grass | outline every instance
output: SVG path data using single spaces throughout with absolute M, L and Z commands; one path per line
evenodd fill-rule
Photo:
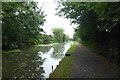
M 76 45 L 77 43 L 76 42 L 72 42 L 71 45 L 72 46 L 68 49 L 67 53 L 70 53 L 71 54 L 75 52 L 76 50 Z
M 72 55 L 70 56 L 65 56 L 59 64 L 53 73 L 50 74 L 50 78 L 69 78 L 71 73 L 72 66 L 73 60 L 73 55 L 72 54 L 75 53 L 76 49 L 76 44 L 74 41 L 72 44 L 71 42 L 71 46 L 67 52 L 68 53 L 70 53 Z
M 21 52 L 20 49 L 14 49 L 12 50 L 4 50 L 1 52 L 6 53 L 20 53 Z

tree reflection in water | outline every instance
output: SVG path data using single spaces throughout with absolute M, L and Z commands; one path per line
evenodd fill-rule
M 37 46 L 39 47 L 39 51 L 40 51 L 44 54 L 48 52 L 51 48 L 53 46 Z
M 63 52 L 65 48 L 64 47 L 65 43 L 61 43 L 59 44 L 54 44 L 53 46 L 54 50 L 52 54 L 51 53 L 51 58 L 52 58 L 57 60 L 64 57 L 64 56 Z
M 3 66 L 2 71 L 2 77 L 5 78 L 42 78 L 43 76 L 42 74 L 44 73 L 43 69 L 44 68 L 40 66 L 43 64 L 43 61 L 41 57 L 39 56 L 38 55 L 39 47 L 31 47 L 33 48 L 29 48 L 24 50 L 23 49 L 21 53 L 3 53 L 2 58 L 3 56 L 3 61 L 2 68 Z

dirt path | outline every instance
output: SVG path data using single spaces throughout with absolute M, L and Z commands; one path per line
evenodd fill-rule
M 86 47 L 79 45 L 77 46 L 77 50 L 75 54 L 74 55 L 75 59 L 74 57 L 74 62 L 72 68 L 71 78 L 118 78 L 118 74 L 113 71 L 114 70 L 111 70 L 110 66 L 106 65 L 102 58 L 99 56 L 95 54 L 90 51 L 89 51 Z

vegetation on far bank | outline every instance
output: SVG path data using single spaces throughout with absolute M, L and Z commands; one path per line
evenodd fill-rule
M 21 48 L 25 46 L 37 45 L 42 44 L 47 44 L 55 42 L 64 42 L 70 38 L 65 34 L 64 35 L 64 30 L 61 31 L 61 29 L 57 28 L 53 30 L 53 35 L 50 35 L 46 34 L 42 27 L 43 27 L 45 21 L 46 21 L 45 17 L 48 16 L 41 10 L 42 9 L 38 7 L 38 3 L 36 2 L 23 2 L 25 3 L 17 2 L 7 2 L 9 3 L 3 2 L 2 5 L 2 15 L 1 13 L 2 20 L 1 18 L 0 22 L 2 22 L 2 49 L 4 50 L 17 49 Z
M 14 49 L 12 50 L 4 50 L 1 52 L 6 53 L 6 52 L 9 53 L 18 53 L 22 51 L 19 49 Z
M 53 73 L 50 74 L 50 78 L 69 78 L 71 73 L 71 70 L 73 62 L 73 54 L 75 53 L 77 44 L 74 42 L 72 44 L 71 42 L 71 46 L 68 50 L 67 53 L 68 53 L 72 54 L 69 56 L 65 56 L 59 64 Z

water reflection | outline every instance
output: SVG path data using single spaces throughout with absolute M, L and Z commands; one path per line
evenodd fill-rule
M 27 49 L 22 51 L 22 53 L 3 53 L 2 58 L 3 56 L 3 65 L 2 65 L 3 67 L 2 72 L 3 72 L 2 74 L 3 78 L 18 78 L 16 77 L 21 78 L 39 78 L 43 77 L 42 73 L 44 73 L 43 69 L 44 68 L 40 66 L 43 64 L 43 61 L 41 57 L 37 55 L 37 53 L 39 50 L 39 48 L 37 47 L 32 48 L 34 47 L 30 48 Z
M 49 45 L 43 45 L 33 46 L 27 47 L 22 49 L 22 51 L 27 52 L 30 50 L 32 51 L 35 52 L 33 51 L 39 52 L 40 50 L 43 54 L 46 53 L 51 49 L 52 45 L 51 45 L 47 44 Z M 31 49 L 32 49 L 33 50 L 31 50 Z
M 64 55 L 69 48 L 70 47 L 69 43 L 61 43 L 59 44 L 48 45 L 42 46 L 38 46 L 30 47 L 22 49 L 22 52 L 20 53 L 3 53 L 2 58 L 3 56 L 3 61 L 2 68 L 3 66 L 2 73 L 3 71 L 2 76 L 4 78 L 49 78 L 49 75 L 52 71 L 52 65 L 53 67 L 53 71 L 54 71 L 56 67 L 64 56 Z
M 45 73 L 44 74 L 44 78 L 49 78 L 49 74 L 52 73 L 52 65 L 53 67 L 53 72 L 61 60 L 64 56 L 65 52 L 66 53 L 70 46 L 70 44 L 68 43 L 64 44 L 66 43 L 61 43 L 59 44 L 54 44 L 52 48 L 49 50 L 47 54 L 44 54 L 42 55 L 42 59 L 46 59 L 45 60 L 42 66 L 43 66 Z M 38 52 L 41 53 L 43 52 Z
M 64 56 L 63 52 L 65 48 L 64 49 L 64 44 L 66 43 L 61 43 L 59 44 L 54 44 L 53 46 L 54 50 L 52 54 L 50 54 L 51 56 L 51 58 L 58 60 L 59 58 L 63 58 Z

